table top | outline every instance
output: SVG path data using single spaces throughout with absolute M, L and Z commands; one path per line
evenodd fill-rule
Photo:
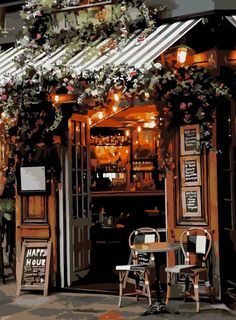
M 154 243 L 144 243 L 133 245 L 130 247 L 133 249 L 140 252 L 164 252 L 176 250 L 180 249 L 181 247 L 179 243 L 158 242 L 157 242 L 152 242 Z

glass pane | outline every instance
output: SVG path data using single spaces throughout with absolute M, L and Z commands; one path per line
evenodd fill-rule
M 71 121 L 71 135 L 73 145 L 75 142 L 75 125 L 76 125 L 75 121 Z
M 84 123 L 80 124 L 82 125 L 82 130 L 81 139 L 81 143 L 84 147 L 86 144 L 86 124 Z
M 88 217 L 89 208 L 88 203 L 88 197 L 86 196 L 84 196 L 83 200 L 84 198 L 84 209 L 83 214 L 84 212 L 83 217 Z
M 83 192 L 86 193 L 88 192 L 87 187 L 88 186 L 87 179 L 87 171 L 83 171 Z
M 75 162 L 76 156 L 76 148 L 73 144 L 72 147 L 72 168 L 75 169 L 76 167 L 76 160 Z
M 83 212 L 83 201 L 81 200 L 83 200 L 82 196 L 78 196 L 78 208 L 79 206 L 78 217 L 81 218 L 82 218 L 83 214 L 82 216 Z
M 82 174 L 81 170 L 78 170 L 77 173 L 77 180 L 78 182 L 77 193 L 82 193 L 82 178 L 81 174 Z
M 76 172 L 74 169 L 72 172 L 72 193 L 74 194 L 78 193 L 76 191 L 77 187 L 75 186 L 77 186 L 76 179 Z
M 81 126 L 80 122 L 75 123 L 77 124 L 76 127 L 76 144 L 78 145 L 79 144 L 80 146 L 81 142 L 81 130 L 80 126 Z
M 82 147 L 83 149 L 83 168 L 86 169 L 87 169 L 87 164 L 88 166 L 87 161 L 88 163 L 87 159 L 88 161 L 87 156 L 87 148 L 86 147 Z
M 81 169 L 82 165 L 81 160 L 81 148 L 83 147 L 77 146 L 77 168 L 80 169 Z
M 72 203 L 73 207 L 73 218 L 76 219 L 78 215 L 77 202 L 77 197 L 75 194 L 73 197 L 73 205 Z

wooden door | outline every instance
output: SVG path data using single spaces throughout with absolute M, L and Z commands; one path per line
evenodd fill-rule
M 168 241 L 172 242 L 179 241 L 181 233 L 188 227 L 199 226 L 203 227 L 209 230 L 212 236 L 212 249 L 210 275 L 211 283 L 214 287 L 216 298 L 220 298 L 221 291 L 220 282 L 219 249 L 219 237 L 217 189 L 217 156 L 215 150 L 206 150 L 205 146 L 200 149 L 193 150 L 187 154 L 186 150 L 182 150 L 183 145 L 189 147 L 189 143 L 196 140 L 195 144 L 197 147 L 198 135 L 198 127 L 194 125 L 190 125 L 182 127 L 182 130 L 175 130 L 172 137 L 173 157 L 175 165 L 173 172 L 168 172 L 166 179 L 166 195 L 167 235 Z M 176 262 L 182 265 L 183 259 L 181 252 L 177 252 L 175 257 L 172 253 L 168 254 L 169 266 Z M 187 170 L 182 164 L 184 160 L 194 161 L 198 164 L 193 172 Z M 213 129 L 212 144 L 216 145 L 215 128 L 214 124 Z M 191 177 L 194 177 L 194 183 L 189 184 L 187 174 L 191 174 Z M 186 195 L 190 194 L 189 201 Z M 186 143 L 185 139 L 190 139 Z
M 91 224 L 90 201 L 90 195 L 89 191 L 90 187 L 90 166 L 89 143 L 90 138 L 89 133 L 88 118 L 85 116 L 77 115 L 73 115 L 69 121 L 69 133 L 68 156 L 68 166 L 67 193 L 66 197 L 68 200 L 68 214 L 66 219 L 68 219 L 67 230 L 67 251 L 69 264 L 67 281 L 68 279 L 68 286 L 74 281 L 78 279 L 78 275 L 83 276 L 83 272 L 87 270 L 90 264 L 90 232 L 89 232 Z

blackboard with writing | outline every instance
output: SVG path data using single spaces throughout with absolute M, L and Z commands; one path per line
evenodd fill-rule
M 51 248 L 51 241 L 33 242 L 23 242 L 21 260 L 20 273 L 17 289 L 17 295 L 19 295 L 21 290 L 43 290 L 46 297 L 48 290 L 48 279 L 50 262 Z
M 181 178 L 182 186 L 191 186 L 200 185 L 201 183 L 200 164 L 200 157 L 198 156 L 189 156 L 185 157 L 181 157 Z
M 181 154 L 183 155 L 198 154 L 199 152 L 199 140 L 200 138 L 199 125 L 187 125 L 189 126 L 184 126 L 180 128 L 181 140 Z
M 198 187 L 191 187 L 187 188 L 183 188 L 182 193 L 182 197 L 183 213 L 183 217 L 197 217 L 201 216 L 201 209 L 200 192 L 200 188 Z

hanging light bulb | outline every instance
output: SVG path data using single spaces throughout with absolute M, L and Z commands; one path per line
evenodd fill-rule
M 118 108 L 117 106 L 113 106 L 112 108 L 113 112 L 117 112 Z
M 141 126 L 138 126 L 137 129 L 138 132 L 141 132 Z
M 103 119 L 104 115 L 104 113 L 102 112 L 98 112 L 98 118 L 99 120 Z
M 119 102 L 120 98 L 118 94 L 116 92 L 114 95 L 114 100 L 117 102 Z
M 182 64 L 186 61 L 187 57 L 187 48 L 185 47 L 179 47 L 177 51 L 177 61 Z

